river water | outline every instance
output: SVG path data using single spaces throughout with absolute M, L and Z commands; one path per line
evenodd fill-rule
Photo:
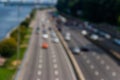
M 8 33 L 9 32 L 16 27 L 17 27 L 18 24 L 25 19 L 32 10 L 32 7 L 28 7 L 24 6 L 20 7 L 19 12 L 19 18 L 18 15 L 18 7 L 16 6 L 7 6 L 0 4 L 0 40 L 4 38 L 5 38 Z

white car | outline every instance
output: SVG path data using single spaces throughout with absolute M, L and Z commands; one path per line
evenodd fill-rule
M 67 41 L 71 40 L 71 35 L 68 31 L 65 35 L 65 40 Z
M 99 36 L 95 34 L 93 34 L 89 37 L 93 40 L 98 40 L 99 38 Z
M 105 34 L 105 38 L 110 39 L 111 37 L 111 35 L 107 34 Z
M 81 50 L 80 49 L 79 47 L 76 47 L 72 49 L 72 52 L 75 54 L 79 54 Z
M 43 34 L 43 38 L 47 39 L 48 38 L 48 34 Z
M 59 39 L 58 38 L 55 38 L 54 37 L 53 42 L 58 43 L 59 41 Z
M 88 34 L 86 30 L 82 30 L 81 33 L 81 34 L 86 35 Z

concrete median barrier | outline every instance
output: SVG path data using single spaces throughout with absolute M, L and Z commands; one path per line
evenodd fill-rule
M 71 63 L 73 66 L 76 76 L 78 80 L 85 80 L 85 78 L 78 64 L 75 59 L 75 58 L 72 53 L 64 39 L 60 32 L 58 31 L 56 27 L 54 27 L 55 29 L 55 31 L 59 38 L 64 48 L 65 49 L 68 56 L 71 62 Z

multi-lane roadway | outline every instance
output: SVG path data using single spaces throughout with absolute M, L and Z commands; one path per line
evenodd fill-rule
M 62 31 L 63 35 L 65 32 L 70 32 L 71 34 L 71 39 L 68 43 L 69 46 L 71 47 L 80 46 L 78 47 L 83 47 L 83 46 L 88 48 L 91 51 L 85 52 L 81 52 L 80 55 L 74 55 L 82 71 L 84 76 L 85 76 L 86 80 L 120 80 L 120 66 L 105 52 L 101 49 L 96 46 L 85 38 L 82 34 L 79 33 L 81 33 L 79 29 L 81 28 L 73 26 L 68 26 L 64 25 L 62 26 L 63 30 L 62 28 L 63 32 Z
M 31 37 L 30 44 L 29 46 L 26 54 L 28 54 L 29 55 L 25 56 L 26 58 L 23 63 L 23 66 L 21 68 L 17 78 L 15 79 L 18 80 L 77 80 L 73 68 L 69 59 L 63 47 L 60 42 L 56 43 L 54 43 L 50 34 L 51 34 L 50 30 L 47 28 L 53 25 L 52 23 L 53 22 L 49 20 L 49 16 L 47 14 L 47 10 L 43 11 L 37 11 L 36 19 L 35 20 L 36 24 L 33 27 L 33 32 Z M 43 42 L 46 42 L 48 44 L 48 48 L 47 49 L 43 49 L 42 46 Z M 48 34 L 48 38 L 43 38 L 44 30 L 46 30 L 47 34 Z M 38 26 L 40 30 L 39 33 L 36 33 L 37 29 Z

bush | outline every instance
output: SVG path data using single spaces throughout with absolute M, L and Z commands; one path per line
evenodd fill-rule
M 29 24 L 31 20 L 30 18 L 26 18 L 25 21 L 23 21 L 20 25 L 22 26 L 29 27 Z
M 20 26 L 15 30 L 11 33 L 11 37 L 15 39 L 17 42 L 18 40 L 17 41 L 18 38 L 18 29 L 19 27 L 20 37 L 20 42 L 21 44 L 23 39 L 24 39 L 27 29 L 27 27 L 22 25 Z
M 4 40 L 0 42 L 0 52 L 1 56 L 6 57 L 11 57 L 14 53 L 15 55 L 17 45 L 16 41 L 12 38 L 8 38 L 10 39 L 4 39 Z

